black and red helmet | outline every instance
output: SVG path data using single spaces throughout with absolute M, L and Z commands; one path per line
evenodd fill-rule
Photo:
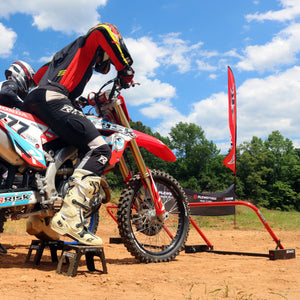
M 103 23 L 106 25 L 110 28 L 112 33 L 113 33 L 117 40 L 125 58 L 129 66 L 130 64 L 130 67 L 133 63 L 133 60 L 129 52 L 121 34 L 116 26 L 108 23 Z
M 110 32 L 110 34 L 113 39 L 119 46 L 129 66 L 133 65 L 133 60 L 124 42 L 123 38 L 121 34 L 116 26 L 109 23 L 102 23 Z M 108 55 L 104 52 L 100 58 L 98 63 L 96 63 L 95 67 L 95 71 L 105 74 L 109 73 L 111 61 Z
M 10 77 L 16 82 L 21 92 L 22 93 L 27 94 L 30 88 L 34 87 L 35 85 L 35 81 L 34 83 L 33 77 L 35 73 L 34 69 L 27 63 L 23 61 L 19 60 L 11 64 L 9 68 L 5 71 L 5 76 L 7 80 Z

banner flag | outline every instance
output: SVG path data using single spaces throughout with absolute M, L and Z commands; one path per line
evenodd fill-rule
M 235 201 L 235 188 L 233 183 L 229 188 L 225 190 L 220 192 L 210 193 L 198 193 L 184 188 L 185 193 L 187 197 L 189 203 L 200 203 L 198 204 L 209 202 Z M 235 214 L 235 206 L 222 206 L 204 207 L 198 206 L 200 207 L 190 207 L 190 211 L 191 215 L 210 216 L 220 216 L 231 215 Z
M 223 164 L 234 172 L 234 173 L 236 177 L 236 135 L 237 131 L 236 120 L 236 90 L 234 78 L 232 71 L 229 66 L 228 69 L 228 92 L 229 114 L 229 127 L 231 135 L 231 143 L 232 147 L 228 155 L 227 155 L 223 161 Z
M 214 202 L 235 201 L 235 183 L 225 190 L 220 192 L 210 193 L 198 193 L 188 189 L 184 189 L 186 195 L 189 203 L 198 203 L 198 205 L 190 207 L 191 215 L 210 216 L 214 216 L 235 215 L 235 206 L 201 206 L 201 203 Z M 229 113 L 229 127 L 231 135 L 231 143 L 232 147 L 229 153 L 223 161 L 223 164 L 234 172 L 236 180 L 236 134 L 237 130 L 236 117 L 236 91 L 234 78 L 230 67 L 228 67 L 228 91 Z

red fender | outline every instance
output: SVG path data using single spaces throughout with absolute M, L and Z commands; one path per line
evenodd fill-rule
M 176 158 L 175 154 L 173 153 L 171 149 L 158 139 L 154 137 L 138 131 L 137 130 L 133 130 L 136 135 L 136 139 L 138 146 L 146 148 L 147 150 L 162 159 L 166 161 L 175 162 Z

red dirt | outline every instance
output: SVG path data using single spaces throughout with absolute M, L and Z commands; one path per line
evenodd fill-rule
M 204 253 L 187 254 L 183 250 L 174 262 L 151 264 L 140 264 L 130 255 L 122 244 L 109 244 L 109 237 L 118 237 L 117 226 L 111 218 L 105 218 L 101 222 L 98 233 L 106 243 L 104 247 L 108 270 L 108 274 L 88 271 L 83 256 L 76 277 L 70 277 L 55 273 L 57 264 L 51 261 L 50 251 L 46 249 L 38 267 L 29 262 L 25 263 L 26 256 L 33 237 L 19 229 L 12 232 L 8 230 L 1 235 L 0 241 L 8 250 L 8 254 L 0 254 L 0 266 L 1 274 L 0 291 L 1 299 L 84 299 L 88 297 L 94 299 L 190 299 L 283 299 L 296 300 L 300 299 L 300 259 L 277 260 L 273 261 L 266 257 L 258 257 Z M 276 245 L 266 230 L 242 230 L 232 229 L 228 230 L 204 229 L 204 232 L 216 250 L 241 251 L 267 254 L 270 249 L 275 249 Z M 296 256 L 300 251 L 300 230 L 294 230 L 286 231 L 272 228 L 276 235 L 281 239 L 283 246 L 287 249 L 291 248 L 296 250 Z M 204 244 L 203 240 L 195 230 L 191 229 L 187 244 Z M 103 269 L 99 259 L 95 258 L 96 269 Z

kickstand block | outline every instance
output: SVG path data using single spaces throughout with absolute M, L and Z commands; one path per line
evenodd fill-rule
M 123 242 L 121 238 L 119 237 L 110 237 L 109 243 L 112 244 L 122 244 Z
M 77 271 L 81 257 L 85 255 L 86 260 L 86 264 L 89 271 L 97 271 L 102 273 L 107 274 L 107 269 L 104 251 L 103 247 L 95 246 L 89 246 L 83 245 L 77 244 L 79 245 L 65 245 L 62 254 L 58 263 L 56 272 L 64 275 L 74 277 L 77 275 Z M 96 269 L 94 259 L 95 256 L 99 257 L 101 261 L 102 265 L 103 271 Z
M 190 253 L 205 252 L 213 250 L 213 247 L 210 247 L 206 245 L 185 245 L 185 253 Z
M 274 250 L 269 250 L 269 256 L 270 260 L 285 259 L 292 259 L 296 257 L 295 250 L 296 249 L 276 249 Z

